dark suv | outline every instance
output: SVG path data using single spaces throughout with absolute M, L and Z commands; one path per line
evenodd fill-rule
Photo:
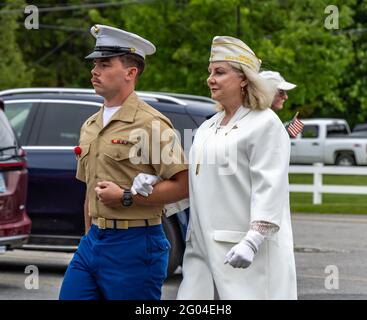
M 84 89 L 44 88 L 16 89 L 0 92 L 0 99 L 4 100 L 6 107 L 6 113 L 21 143 L 28 153 L 29 185 L 27 208 L 33 223 L 31 238 L 28 246 L 40 248 L 52 246 L 53 250 L 58 247 L 63 250 L 69 249 L 71 245 L 75 247 L 84 231 L 83 210 L 83 205 L 85 194 L 85 184 L 75 179 L 76 161 L 73 149 L 78 143 L 81 126 L 88 117 L 98 111 L 103 102 L 103 98 L 95 94 L 94 90 Z M 214 101 L 208 98 L 188 95 L 148 92 L 137 92 L 142 99 L 167 116 L 184 138 L 184 129 L 195 129 L 204 121 L 214 114 Z M 187 212 L 182 212 L 163 221 L 167 236 L 172 245 L 170 260 L 169 271 L 174 270 L 181 261 L 184 247 L 183 236 L 186 230 L 187 218 Z
M 6 249 L 11 249 L 20 247 L 28 240 L 31 227 L 31 222 L 26 212 L 27 181 L 28 175 L 26 167 L 25 153 L 20 147 L 2 107 L 0 109 L 0 253 L 4 253 Z

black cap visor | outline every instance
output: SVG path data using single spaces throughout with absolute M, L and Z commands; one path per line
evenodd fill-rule
M 93 59 L 106 58 L 118 56 L 123 55 L 129 53 L 135 53 L 135 50 L 131 48 L 122 47 L 114 46 L 96 46 L 93 52 L 84 58 L 87 59 Z
M 106 58 L 118 56 L 126 54 L 127 53 L 115 53 L 100 51 L 95 51 L 84 58 L 86 59 L 93 59 Z

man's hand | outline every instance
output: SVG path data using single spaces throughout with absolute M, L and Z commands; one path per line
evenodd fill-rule
M 249 230 L 249 231 L 243 240 L 233 247 L 226 255 L 224 263 L 229 263 L 232 267 L 237 268 L 246 268 L 250 266 L 253 261 L 255 255 L 264 239 L 264 236 L 258 232 L 253 230 Z
M 121 206 L 121 199 L 123 195 L 124 190 L 119 187 L 119 186 L 112 182 L 107 181 L 97 182 L 97 186 L 95 189 L 98 198 L 101 203 L 106 206 L 111 207 Z
M 153 175 L 143 173 L 139 173 L 134 179 L 133 184 L 131 188 L 131 191 L 133 195 L 139 194 L 146 197 L 153 192 L 153 185 L 162 180 L 160 177 Z

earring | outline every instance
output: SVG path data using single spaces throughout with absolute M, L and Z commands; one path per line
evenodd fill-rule
M 242 86 L 241 87 L 241 93 L 244 94 L 245 94 L 245 90 L 243 89 L 246 87 Z

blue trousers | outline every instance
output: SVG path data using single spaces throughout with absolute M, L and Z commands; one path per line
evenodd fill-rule
M 127 229 L 100 229 L 96 226 L 92 225 L 87 235 L 82 238 L 77 250 L 66 271 L 59 295 L 59 300 L 98 300 L 102 299 L 121 300 L 159 300 L 161 296 L 161 288 L 167 275 L 168 259 L 170 245 L 164 233 L 162 225 L 141 227 L 135 227 Z

